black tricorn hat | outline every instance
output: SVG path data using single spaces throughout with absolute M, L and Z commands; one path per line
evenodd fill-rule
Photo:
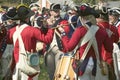
M 50 6 L 50 10 L 60 10 L 61 9 L 60 4 L 58 4 L 52 3 Z
M 96 17 L 96 18 L 100 16 L 99 15 L 94 9 L 95 8 L 91 8 L 90 6 L 85 5 L 81 5 L 78 9 L 77 7 L 78 10 L 77 11 L 79 16 L 85 16 L 92 15 Z
M 120 8 L 116 7 L 115 7 L 108 9 L 108 14 L 111 15 L 116 16 L 120 16 Z
M 95 9 L 98 14 L 107 15 L 108 15 L 108 8 L 106 7 L 101 7 L 97 9 Z
M 2 20 L 5 21 L 11 19 L 17 14 L 16 9 L 15 7 L 10 7 L 6 13 L 2 15 Z
M 97 9 L 96 8 L 96 12 L 99 14 L 99 18 L 101 18 L 106 20 L 110 19 L 108 17 L 108 8 L 103 6 L 101 7 Z
M 23 4 L 22 3 L 19 7 L 18 5 L 17 12 L 17 13 L 15 17 L 11 19 L 16 20 L 25 20 L 25 19 L 30 17 L 35 14 L 34 12 L 30 10 L 31 9 Z

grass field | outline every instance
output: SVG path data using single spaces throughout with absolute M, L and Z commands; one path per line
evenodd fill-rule
M 42 55 L 40 58 L 40 66 L 41 72 L 39 76 L 39 80 L 49 80 L 49 79 L 46 69 L 44 62 L 44 59 Z
M 49 80 L 49 76 L 48 76 L 46 68 L 44 62 L 44 57 L 42 55 L 40 58 L 40 68 L 41 72 L 39 76 L 39 80 Z M 0 80 L 2 80 L 1 73 L 0 75 Z

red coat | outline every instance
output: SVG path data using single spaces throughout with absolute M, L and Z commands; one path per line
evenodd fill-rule
M 107 30 L 105 29 L 110 29 L 112 31 L 112 35 L 109 37 L 111 38 L 113 43 L 117 43 L 119 39 L 119 37 L 118 32 L 116 27 L 111 25 L 107 22 L 99 22 L 98 25 L 99 27 L 104 29 Z M 113 65 L 112 53 L 113 53 L 112 51 L 111 53 L 106 51 L 104 48 L 104 47 L 103 45 L 102 52 L 102 56 L 103 60 L 112 65 Z
M 33 50 L 33 52 L 36 52 L 36 44 L 37 40 L 41 41 L 47 44 L 51 44 L 49 43 L 51 42 L 53 37 L 53 33 L 54 33 L 52 29 L 49 29 L 47 33 L 46 32 L 46 36 L 43 32 L 42 34 L 42 30 L 41 32 L 39 29 L 29 26 L 27 27 L 21 32 L 21 36 L 23 40 L 26 51 L 32 52 L 30 51 Z M 15 62 L 17 62 L 19 57 L 18 58 L 19 54 L 18 55 L 19 51 L 19 45 L 18 40 L 17 40 L 14 46 L 14 52 L 13 50 Z M 8 40 L 7 38 L 8 43 L 13 43 L 13 35 L 16 30 L 16 27 L 11 28 L 8 32 L 8 38 L 7 36 Z
M 105 29 L 110 29 L 113 33 L 111 36 L 112 41 L 116 43 L 117 43 L 119 39 L 118 30 L 117 32 L 117 27 L 111 25 L 107 22 L 101 22 L 97 23 L 98 26 Z
M 67 36 L 63 36 L 62 39 L 62 41 L 64 45 L 65 50 L 67 51 L 71 51 L 76 47 L 79 42 L 83 37 L 86 33 L 87 32 L 86 28 L 82 27 L 78 27 L 73 34 L 70 40 Z M 106 30 L 104 30 L 100 28 L 97 32 L 96 35 L 96 39 L 98 43 L 98 49 L 100 54 L 101 52 L 102 45 L 104 45 L 106 50 L 109 52 L 112 52 L 113 48 L 112 42 L 111 39 L 110 39 L 105 31 Z M 93 58 L 96 58 L 94 52 L 93 48 L 91 47 L 88 53 L 87 57 L 93 56 Z M 80 56 L 82 56 L 82 52 L 83 53 L 85 49 L 87 44 L 84 45 L 79 48 L 80 54 Z
M 62 20 L 57 24 L 60 25 L 64 25 L 61 27 L 63 27 L 67 35 L 68 35 L 69 31 L 70 31 L 69 26 L 69 24 L 67 20 Z M 43 52 L 44 55 L 44 51 L 45 52 L 47 48 L 45 47 L 47 47 L 45 43 L 44 45 Z M 60 50 L 63 51 L 62 49 L 64 49 L 64 45 L 63 48 Z M 59 32 L 57 28 L 58 34 Z
M 79 41 L 83 38 L 87 31 L 85 27 L 80 27 L 76 28 L 76 29 L 73 34 L 70 40 L 67 36 L 63 36 L 62 38 L 62 41 L 64 45 L 65 50 L 67 51 L 71 51 L 78 45 Z M 98 49 L 100 54 L 101 52 L 102 46 L 103 44 L 106 50 L 107 51 L 111 53 L 112 53 L 113 47 L 111 39 L 109 38 L 105 30 L 101 28 L 96 32 L 96 35 L 95 35 L 98 45 Z M 86 58 L 93 57 L 93 59 L 96 59 L 95 53 L 93 48 L 91 47 L 89 50 L 87 55 Z M 87 43 L 86 44 L 80 47 L 79 49 L 79 53 L 80 57 L 81 57 L 85 49 L 86 49 Z M 80 75 L 84 74 L 80 72 Z
M 119 37 L 120 39 L 120 24 L 117 26 L 118 30 Z
M 70 30 L 68 21 L 67 20 L 63 20 L 58 24 L 63 25 L 65 32 L 68 34 Z

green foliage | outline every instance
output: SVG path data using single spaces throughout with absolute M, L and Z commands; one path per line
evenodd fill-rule
M 84 3 L 89 3 L 94 4 L 97 3 L 95 2 L 99 0 L 74 0 L 72 1 L 74 2 L 79 5 L 79 4 Z
M 35 2 L 39 1 L 37 0 L 0 0 L 0 5 L 8 6 L 10 6 L 5 4 L 12 4 L 10 5 L 14 4 L 17 4 L 24 3 L 29 5 L 32 1 Z
M 82 3 L 86 3 L 95 4 L 99 2 L 100 1 L 120 1 L 120 0 L 71 0 L 74 2 L 78 5 L 80 5 Z

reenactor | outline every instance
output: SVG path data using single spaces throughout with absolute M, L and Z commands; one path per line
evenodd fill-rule
M 67 51 L 71 51 L 78 45 L 79 47 L 77 48 L 78 52 L 77 50 L 79 57 L 79 64 L 77 66 L 78 68 L 77 69 L 78 73 L 77 71 L 78 80 L 95 80 L 96 75 L 98 72 L 98 70 L 101 74 L 100 66 L 99 65 L 101 61 L 101 51 L 103 44 L 104 46 L 106 51 L 112 53 L 113 47 L 113 46 L 112 42 L 107 33 L 104 29 L 97 27 L 99 26 L 93 25 L 95 26 L 91 25 L 87 25 L 86 23 L 89 19 L 88 15 L 92 15 L 97 18 L 98 16 L 99 18 L 99 16 L 94 9 L 89 7 L 90 6 L 82 5 L 81 5 L 79 9 L 79 16 L 81 16 L 81 20 L 82 26 L 77 28 L 76 29 L 73 34 L 71 38 L 69 39 L 66 34 L 65 30 L 61 27 L 59 29 L 60 33 L 61 31 L 62 41 L 63 43 L 65 48 Z M 102 76 L 99 75 L 99 80 Z M 78 43 L 80 42 L 81 44 Z M 96 80 L 98 80 L 97 78 Z
M 51 80 L 53 80 L 54 74 L 56 67 L 57 64 L 59 59 L 60 59 L 60 57 L 63 53 L 64 49 L 64 45 L 63 47 L 60 37 L 62 36 L 60 36 L 57 28 L 60 26 L 64 26 L 64 27 L 66 31 L 66 32 L 70 32 L 69 31 L 68 21 L 61 18 L 60 13 L 60 8 L 61 10 L 60 5 L 61 4 L 57 4 L 53 3 L 52 5 L 51 3 L 50 9 L 50 13 L 49 11 L 50 15 L 50 16 L 47 20 L 48 24 L 48 28 L 56 29 L 53 31 L 55 31 L 53 36 L 53 40 L 52 40 L 51 44 L 46 46 L 46 49 L 45 62 L 47 69 L 50 79 Z

